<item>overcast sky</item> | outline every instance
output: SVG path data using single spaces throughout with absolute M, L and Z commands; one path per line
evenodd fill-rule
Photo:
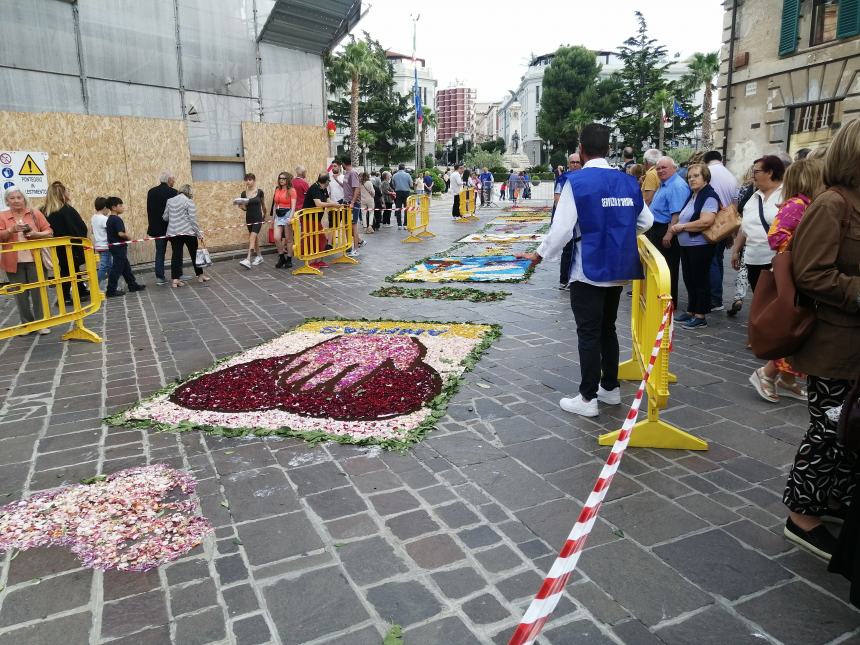
M 417 56 L 427 60 L 441 90 L 460 80 L 464 86 L 477 88 L 477 101 L 501 100 L 510 90 L 515 90 L 531 56 L 553 52 L 561 45 L 582 45 L 595 50 L 616 50 L 638 27 L 634 14 L 635 9 L 643 11 L 651 36 L 667 47 L 670 58 L 679 51 L 682 59 L 697 51 L 719 51 L 722 37 L 723 9 L 720 0 L 652 0 L 646 3 L 639 0 L 560 0 L 554 3 L 538 2 L 472 2 L 457 0 L 439 0 L 430 3 L 401 0 L 365 0 L 362 7 L 370 9 L 355 30 L 357 36 L 366 30 L 387 49 L 410 55 L 412 50 L 412 24 L 410 14 L 419 16 L 417 37 Z

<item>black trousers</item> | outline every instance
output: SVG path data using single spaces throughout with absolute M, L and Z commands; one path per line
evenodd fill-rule
M 125 280 L 127 287 L 137 287 L 138 285 L 131 269 L 127 256 L 127 247 L 125 245 L 116 247 L 110 247 L 113 262 L 108 277 L 106 293 L 110 294 L 116 292 L 119 278 L 121 277 Z
M 189 235 L 170 237 L 171 249 L 171 278 L 178 281 L 182 275 L 183 253 L 183 246 L 187 247 L 189 252 L 195 275 L 200 275 L 204 272 L 196 263 L 196 255 L 198 244 L 197 236 Z
M 560 269 L 559 280 L 560 284 L 567 284 L 570 279 L 573 249 L 573 239 L 567 243 L 563 249 L 560 262 Z
M 410 195 L 409 191 L 395 191 L 395 209 L 396 207 L 395 215 L 398 226 L 405 226 L 407 222 L 405 207 L 407 199 Z
M 688 306 L 686 310 L 692 314 L 706 315 L 711 309 L 710 271 L 714 253 L 714 246 L 710 244 L 697 246 L 680 246 L 681 263 L 684 282 L 688 293 Z
M 751 288 L 754 293 L 760 274 L 764 271 L 771 270 L 771 264 L 769 263 L 765 265 L 756 265 L 746 264 L 748 276 L 748 280 Z
M 663 246 L 662 240 L 668 229 L 670 223 L 659 223 L 655 222 L 652 227 L 646 234 L 647 239 L 659 250 L 664 257 L 670 270 L 671 292 L 674 307 L 677 309 L 678 303 L 678 291 L 680 260 L 680 247 L 675 236 L 673 237 L 671 245 L 668 249 Z
M 460 198 L 459 193 L 454 195 L 454 199 L 452 209 L 452 217 L 460 217 Z
M 391 220 L 391 213 L 392 203 L 384 202 L 383 210 L 381 211 L 382 221 L 382 225 L 386 226 L 390 224 Z
M 619 347 L 615 325 L 620 298 L 623 287 L 599 287 L 586 283 L 577 281 L 572 283 L 570 291 L 571 304 L 577 328 L 578 347 L 581 375 L 580 393 L 583 399 L 590 401 L 596 398 L 599 384 L 608 391 L 619 387 L 618 377 Z

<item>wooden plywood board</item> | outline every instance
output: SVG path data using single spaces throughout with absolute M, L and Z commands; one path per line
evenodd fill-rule
M 266 214 L 271 206 L 272 195 L 279 172 L 286 171 L 294 175 L 297 165 L 303 165 L 307 170 L 308 183 L 312 183 L 318 174 L 325 171 L 329 145 L 324 126 L 308 126 L 268 123 L 242 122 L 242 130 L 246 172 L 255 173 L 258 186 L 264 190 L 266 201 Z

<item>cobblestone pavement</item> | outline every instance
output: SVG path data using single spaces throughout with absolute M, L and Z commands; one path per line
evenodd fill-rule
M 232 261 L 214 265 L 210 284 L 177 290 L 155 287 L 149 273 L 147 291 L 110 302 L 87 323 L 108 338 L 104 345 L 62 343 L 57 334 L 1 342 L 0 500 L 135 465 L 162 463 L 189 470 L 198 478 L 200 507 L 217 528 L 205 545 L 171 565 L 146 573 L 91 572 L 63 549 L 42 549 L 3 556 L 0 601 L 0 645 L 112 643 L 298 643 L 379 644 L 391 623 L 403 626 L 406 645 L 505 643 L 575 519 L 608 450 L 597 445 L 596 435 L 620 425 L 624 409 L 608 409 L 595 421 L 569 416 L 556 407 L 559 395 L 573 393 L 579 375 L 568 293 L 556 290 L 557 265 L 541 266 L 529 284 L 483 286 L 515 293 L 505 302 L 479 304 L 369 298 L 385 275 L 477 228 L 451 224 L 445 202 L 433 206 L 435 239 L 420 246 L 400 244 L 400 235 L 389 229 L 369 238 L 360 266 L 328 268 L 324 278 L 296 278 L 266 264 L 249 273 Z M 827 573 L 823 562 L 789 545 L 780 534 L 785 512 L 780 500 L 786 473 L 805 425 L 803 403 L 765 404 L 746 383 L 757 362 L 744 348 L 744 321 L 714 314 L 709 328 L 695 335 L 678 330 L 672 364 L 679 378 L 664 418 L 712 442 L 707 453 L 629 449 L 573 580 L 540 641 L 544 643 L 860 643 L 860 613 L 846 604 L 847 581 Z M 215 360 L 273 337 L 310 316 L 332 316 L 489 321 L 503 324 L 503 335 L 468 376 L 434 433 L 406 454 L 332 444 L 313 447 L 294 439 L 225 439 L 194 432 L 181 435 L 106 428 L 100 418 Z M 622 335 L 629 344 L 628 299 L 623 298 Z M 6 322 L 16 315 L 7 300 L 0 311 Z

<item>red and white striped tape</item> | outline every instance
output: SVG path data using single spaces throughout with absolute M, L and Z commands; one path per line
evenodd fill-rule
M 173 236 L 148 236 L 143 238 L 113 243 L 109 243 L 107 247 L 116 246 L 124 246 L 144 242 L 164 239 L 168 239 Z M 215 231 L 235 229 L 245 229 L 252 224 L 244 223 L 231 225 L 210 229 L 210 231 Z M 381 211 L 390 210 L 393 215 L 398 211 L 405 212 L 413 212 L 419 210 L 416 208 L 410 208 L 396 209 L 392 207 L 391 209 L 364 209 L 367 210 Z M 270 219 L 266 219 L 259 224 L 270 223 L 275 220 Z M 106 250 L 103 248 L 99 248 L 95 250 L 101 251 Z
M 629 411 L 609 456 L 571 532 L 538 592 L 510 640 L 508 645 L 529 645 L 535 641 L 560 599 L 566 584 L 573 572 L 597 517 L 598 513 L 629 442 L 631 431 L 637 419 L 646 386 L 661 348 L 665 331 L 672 314 L 671 301 L 666 307 L 644 375 Z

